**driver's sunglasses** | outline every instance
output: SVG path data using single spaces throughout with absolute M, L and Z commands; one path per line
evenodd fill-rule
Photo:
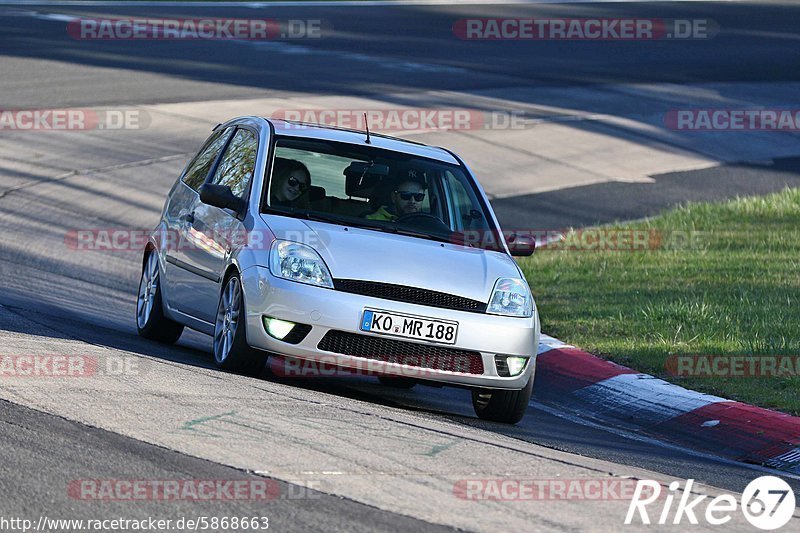
M 308 185 L 294 177 L 290 177 L 288 180 L 288 184 L 290 187 L 297 188 L 302 192 L 304 192 L 308 189 Z
M 408 201 L 413 198 L 415 202 L 422 202 L 425 197 L 425 192 L 416 193 L 405 191 L 396 191 L 397 193 L 403 201 Z

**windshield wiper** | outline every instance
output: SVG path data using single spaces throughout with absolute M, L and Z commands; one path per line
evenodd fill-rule
M 296 210 L 291 208 L 286 208 L 286 209 L 270 207 L 266 213 L 271 214 L 276 214 L 315 221 L 333 223 L 343 225 L 351 225 L 349 218 L 330 214 L 316 212 Z
M 298 212 L 297 214 L 304 218 L 314 221 L 333 223 L 345 226 L 353 226 L 352 222 L 350 218 L 332 214 L 313 212 Z
M 365 227 L 367 227 L 376 229 L 388 233 L 398 234 L 406 236 L 421 238 L 438 242 L 450 243 L 451 240 L 443 236 L 409 229 L 401 228 L 395 226 L 377 225 L 370 225 Z
M 297 218 L 302 218 L 315 221 L 331 223 L 352 227 L 367 229 L 374 229 L 383 232 L 426 239 L 438 242 L 452 243 L 451 239 L 441 236 L 411 229 L 402 228 L 367 219 L 354 219 L 350 217 L 331 214 L 308 211 L 296 211 L 291 209 L 285 210 L 273 208 L 272 212 Z

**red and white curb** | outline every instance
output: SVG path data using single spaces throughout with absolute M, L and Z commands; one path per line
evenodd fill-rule
M 734 460 L 762 465 L 800 475 L 800 418 L 707 394 L 699 393 L 597 357 L 542 333 L 538 351 L 535 395 L 539 398 L 557 400 L 560 407 L 579 412 L 581 416 L 626 428 L 647 436 Z

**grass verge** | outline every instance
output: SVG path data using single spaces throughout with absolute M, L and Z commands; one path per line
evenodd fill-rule
M 521 259 L 520 264 L 531 286 L 539 308 L 543 331 L 602 357 L 695 390 L 800 415 L 800 189 L 788 189 L 770 196 L 743 198 L 721 203 L 693 203 L 645 221 L 599 228 L 610 241 L 646 229 L 648 245 L 632 251 L 598 249 L 597 234 L 572 233 L 562 245 L 538 250 L 533 257 Z M 690 356 L 725 356 L 701 359 L 719 364 L 716 368 Z M 727 368 L 754 375 L 732 376 Z M 778 362 L 772 373 L 767 359 Z M 733 356 L 767 356 L 758 359 L 738 358 Z M 676 369 L 675 360 L 688 364 Z

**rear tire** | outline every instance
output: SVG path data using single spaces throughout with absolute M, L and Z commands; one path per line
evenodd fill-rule
M 138 291 L 136 313 L 138 334 L 142 337 L 169 344 L 175 343 L 180 337 L 184 329 L 184 326 L 166 317 L 163 312 L 163 303 L 161 285 L 162 276 L 160 274 L 158 256 L 155 251 L 151 251 L 147 256 L 144 263 Z
M 249 346 L 246 340 L 246 311 L 242 286 L 238 273 L 233 273 L 226 280 L 221 293 L 216 316 L 213 340 L 215 365 L 221 369 L 254 376 L 260 374 L 265 367 L 268 355 Z
M 520 390 L 473 389 L 472 394 L 473 407 L 478 417 L 485 420 L 504 423 L 515 424 L 523 418 L 532 395 L 534 378 L 532 374 L 524 388 Z
M 381 384 L 388 387 L 400 389 L 410 389 L 414 387 L 418 382 L 414 378 L 404 377 L 378 376 L 378 379 Z

